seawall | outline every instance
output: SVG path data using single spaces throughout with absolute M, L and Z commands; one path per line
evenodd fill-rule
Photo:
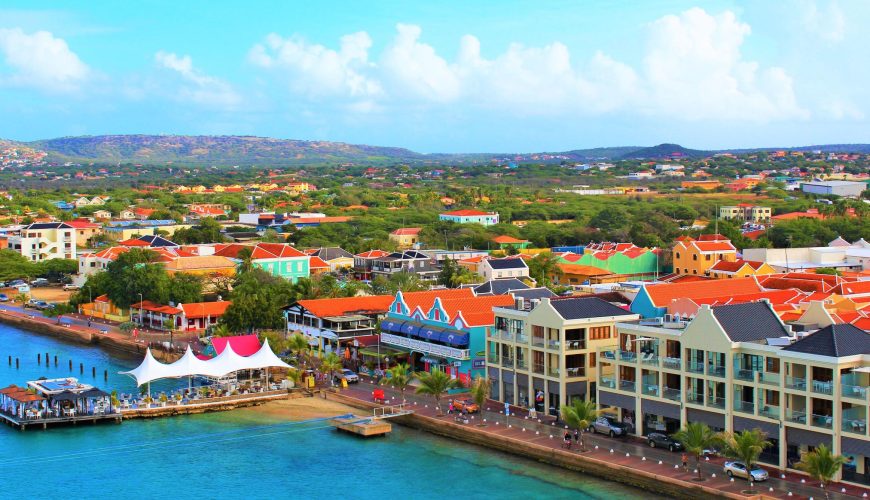
M 206 399 L 194 404 L 181 405 L 169 404 L 152 408 L 122 410 L 123 419 L 150 418 L 155 418 L 216 412 L 261 405 L 271 401 L 301 397 L 301 392 L 291 393 L 282 390 L 250 395 L 239 395 L 221 398 L 210 401 Z

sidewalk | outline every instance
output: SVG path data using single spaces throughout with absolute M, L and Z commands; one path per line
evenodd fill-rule
M 612 438 L 584 432 L 584 439 L 587 450 L 583 456 L 602 460 L 697 485 L 694 456 L 690 458 L 690 466 L 688 472 L 680 466 L 681 454 L 648 447 L 644 440 Z M 518 408 L 514 416 L 504 416 L 502 404 L 490 401 L 480 414 L 472 415 L 472 424 L 487 422 L 484 427 L 472 426 L 475 431 L 507 437 L 564 451 L 562 444 L 565 427 L 557 424 L 553 417 L 543 417 L 533 420 L 529 419 L 527 410 Z M 768 481 L 754 484 L 755 493 L 775 498 L 824 498 L 824 493 L 820 488 L 811 485 L 812 480 L 805 476 L 789 473 L 782 479 L 781 472 L 766 466 L 772 477 Z M 732 494 L 748 496 L 742 492 L 748 489 L 748 483 L 740 479 L 729 480 L 722 472 L 723 458 L 711 458 L 702 463 L 701 468 L 706 480 L 699 484 Z M 342 394 L 370 404 L 373 388 L 383 389 L 388 398 L 387 405 L 402 403 L 399 392 L 386 386 L 375 386 L 367 382 L 362 382 L 343 390 Z M 433 398 L 417 396 L 410 387 L 404 396 L 415 413 L 436 418 L 443 418 L 445 422 L 454 423 L 453 416 L 438 417 Z M 828 490 L 831 499 L 848 499 L 861 498 L 865 493 L 870 497 L 870 490 L 843 484 L 831 484 Z M 442 408 L 445 412 L 450 398 L 442 398 Z M 571 453 L 580 453 L 575 449 Z

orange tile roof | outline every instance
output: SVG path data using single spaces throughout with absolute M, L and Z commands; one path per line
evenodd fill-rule
M 353 314 L 382 314 L 387 312 L 395 297 L 388 295 L 375 295 L 373 296 L 365 296 L 342 298 L 337 298 L 301 300 L 297 303 L 316 316 L 321 318 L 325 317 L 338 316 Z
M 73 228 L 80 229 L 96 229 L 100 228 L 100 225 L 91 222 L 86 220 L 72 220 L 65 223 Z
M 690 282 L 655 284 L 646 285 L 646 290 L 654 305 L 658 307 L 667 307 L 673 299 L 684 298 L 694 299 L 698 298 L 723 296 L 727 294 L 749 294 L 763 291 L 753 276 L 726 280 L 710 280 Z
M 870 294 L 870 281 L 858 281 L 852 282 L 842 283 L 834 289 L 834 292 L 842 295 L 857 295 Z
M 148 311 L 172 315 L 180 314 L 182 310 L 178 308 L 166 305 L 158 304 L 148 300 L 143 301 L 135 303 L 130 306 L 131 308 L 140 309 Z
M 217 301 L 213 302 L 203 302 L 197 303 L 181 304 L 181 308 L 183 311 L 186 318 L 191 319 L 210 317 L 219 317 L 223 315 L 228 307 L 231 305 L 231 301 Z
M 151 245 L 148 242 L 134 238 L 126 240 L 120 241 L 119 244 L 126 247 L 147 247 Z
M 736 251 L 736 248 L 728 241 L 700 241 L 700 240 L 693 243 L 701 252 L 708 252 L 731 251 Z
M 473 298 L 474 294 L 473 290 L 469 288 L 462 288 L 458 289 L 445 289 L 429 291 L 411 292 L 403 293 L 404 302 L 412 313 L 418 306 L 426 313 L 431 308 L 434 302 L 435 298 L 439 297 L 443 300 L 447 300 L 455 298 Z
M 251 248 L 251 259 L 262 259 L 287 258 L 296 257 L 305 257 L 306 255 L 289 245 L 280 243 L 258 243 L 254 245 L 230 244 L 221 244 L 215 246 L 215 255 L 233 258 L 236 258 L 238 254 L 243 248 Z
M 464 298 L 442 299 L 441 303 L 451 322 L 455 320 L 460 313 L 468 326 L 486 326 L 494 324 L 494 314 L 491 307 L 504 306 L 511 306 L 514 302 L 513 296 L 508 295 L 494 295 L 469 298 Z
M 559 263 L 557 266 L 561 269 L 564 274 L 569 274 L 591 276 L 599 276 L 612 274 L 611 272 L 597 267 L 585 265 Z
M 501 244 L 509 244 L 524 243 L 528 243 L 528 240 L 517 239 L 507 235 L 502 235 L 492 238 L 493 242 Z
M 704 304 L 713 305 L 734 304 L 738 303 L 753 302 L 765 299 L 769 301 L 772 305 L 778 305 L 789 304 L 789 307 L 793 309 L 792 303 L 802 301 L 806 296 L 799 291 L 794 289 L 788 290 L 781 290 L 765 291 L 746 294 L 741 294 L 735 295 L 728 293 L 721 295 L 692 299 L 696 304 L 700 305 Z
M 309 269 L 317 269 L 328 268 L 330 267 L 329 263 L 325 262 L 324 260 L 317 256 L 309 256 Z
M 390 233 L 397 236 L 411 236 L 418 235 L 422 229 L 418 227 L 410 227 L 408 228 L 398 228 Z
M 739 259 L 733 262 L 725 261 L 721 260 L 716 262 L 711 268 L 712 271 L 729 272 L 736 272 L 741 269 L 745 264 L 757 271 L 764 263 L 759 261 L 748 261 Z
M 140 208 L 138 207 L 133 210 L 136 215 L 145 216 L 149 216 L 155 212 L 157 211 L 155 209 L 145 208 Z
M 390 253 L 382 250 L 375 249 L 365 252 L 357 254 L 355 255 L 358 257 L 369 259 L 384 257 Z

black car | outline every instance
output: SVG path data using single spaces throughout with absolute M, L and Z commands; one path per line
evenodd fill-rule
M 667 449 L 671 451 L 679 451 L 683 449 L 683 445 L 666 434 L 662 433 L 655 432 L 647 434 L 647 442 L 650 447 L 654 448 L 658 447 Z

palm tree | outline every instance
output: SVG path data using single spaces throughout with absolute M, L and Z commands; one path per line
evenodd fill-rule
M 301 370 L 294 368 L 289 368 L 287 374 L 287 379 L 291 380 L 294 384 L 294 387 L 300 387 L 302 384 L 302 376 L 303 372 Z
M 830 497 L 826 487 L 844 464 L 849 460 L 841 455 L 835 456 L 827 446 L 821 444 L 813 451 L 804 453 L 800 461 L 794 466 L 810 475 L 813 479 L 819 481 L 824 492 L 826 499 Z
M 329 375 L 330 381 L 334 386 L 334 373 L 342 369 L 342 364 L 341 360 L 338 355 L 334 353 L 330 353 L 321 360 L 320 371 Z
M 583 437 L 584 431 L 590 427 L 601 411 L 596 408 L 596 402 L 584 400 L 577 398 L 569 405 L 562 406 L 562 419 L 570 426 L 578 430 L 581 450 L 585 451 L 585 443 Z
M 221 323 L 214 327 L 212 331 L 212 335 L 216 337 L 224 337 L 231 336 L 232 332 L 229 327 L 229 326 L 223 323 Z
M 707 424 L 700 422 L 690 422 L 671 437 L 683 444 L 685 450 L 695 456 L 699 481 L 703 480 L 700 463 L 705 450 L 710 448 L 717 444 L 720 438 Z
M 757 460 L 763 450 L 772 445 L 766 438 L 766 434 L 759 429 L 746 430 L 736 433 L 725 434 L 722 440 L 724 454 L 728 457 L 738 459 L 746 465 L 748 472 Z M 753 481 L 751 473 L 748 476 L 750 490 L 753 486 Z
M 490 394 L 491 386 L 489 381 L 485 378 L 481 376 L 477 376 L 472 383 L 470 387 L 471 394 L 474 401 L 482 411 L 483 407 Z M 484 425 L 481 421 L 478 425 Z
M 563 273 L 559 265 L 559 257 L 550 252 L 544 252 L 535 256 L 528 262 L 529 272 L 530 276 L 537 281 L 538 286 L 547 286 L 553 284 L 553 277 L 558 277 Z
M 311 347 L 303 335 L 296 333 L 287 340 L 286 346 L 295 356 L 298 362 L 300 371 L 303 373 L 306 365 L 307 354 L 310 350 Z
M 457 379 L 452 379 L 443 371 L 435 369 L 430 372 L 417 372 L 416 377 L 421 384 L 416 390 L 416 394 L 424 394 L 431 395 L 435 399 L 437 411 L 439 416 L 443 415 L 440 404 L 440 400 L 443 394 L 449 390 L 459 387 L 459 383 Z
M 409 366 L 404 363 L 400 363 L 388 370 L 390 376 L 382 379 L 382 383 L 390 386 L 400 391 L 402 398 L 402 403 L 405 404 L 405 391 L 415 377 L 409 370 Z

